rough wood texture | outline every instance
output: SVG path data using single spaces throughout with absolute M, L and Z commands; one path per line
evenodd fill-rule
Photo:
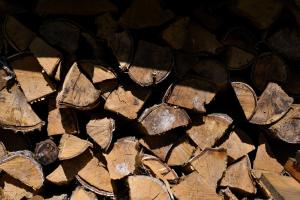
M 284 166 L 284 169 L 293 177 L 300 183 L 300 167 L 297 166 L 297 163 L 295 159 L 289 158 L 291 159 L 288 159 Z
M 221 190 L 221 194 L 223 195 L 225 200 L 238 200 L 238 199 L 231 191 L 228 187 L 225 189 Z
M 179 184 L 175 185 L 172 189 L 172 191 L 176 197 L 180 200 L 191 200 L 189 199 L 198 200 L 204 199 L 209 200 L 220 200 L 223 198 L 222 197 L 216 194 L 215 188 L 212 187 L 208 185 L 203 181 L 201 176 L 196 172 L 192 172 L 192 173 L 186 176 Z
M 128 178 L 128 182 L 130 199 L 134 200 L 149 199 L 166 200 L 170 200 L 171 198 L 165 185 L 158 179 L 146 176 L 138 175 L 140 176 L 129 176 Z
M 39 163 L 34 160 L 33 157 L 32 153 L 29 151 L 16 151 L 18 152 L 13 152 L 8 154 L 0 159 L 0 170 L 2 170 L 14 178 L 20 181 L 26 185 L 36 190 L 42 187 L 44 181 L 44 177 L 43 173 L 42 168 Z
M 282 89 L 280 86 L 275 83 L 269 83 L 258 100 L 256 109 L 253 116 L 250 121 L 252 123 L 262 125 L 267 125 L 277 121 L 281 118 L 287 113 L 291 106 L 293 102 L 293 98 L 289 97 Z
M 132 137 L 126 137 L 128 138 L 123 138 L 114 143 L 114 145 L 111 151 L 104 155 L 107 161 L 107 166 L 111 179 L 120 179 L 134 172 L 136 168 L 137 163 L 138 149 L 138 143 L 136 139 Z
M 172 148 L 168 154 L 167 164 L 170 166 L 178 166 L 186 164 L 191 157 L 195 149 L 189 142 L 188 139 L 183 139 L 173 145 Z
M 182 109 L 170 106 L 166 104 L 159 104 L 145 110 L 139 118 L 138 121 L 140 124 L 144 133 L 148 135 L 159 135 L 176 128 L 178 127 L 182 127 L 186 126 L 190 123 L 190 119 L 186 112 Z
M 132 120 L 137 118 L 138 114 L 138 113 L 150 95 L 152 91 L 133 85 L 129 86 L 120 86 L 109 95 L 105 103 L 104 108 L 105 109 L 114 112 Z
M 261 133 L 259 139 L 259 146 L 258 146 L 256 155 L 255 159 L 253 163 L 253 169 L 264 170 L 273 172 L 278 173 L 278 174 L 282 172 L 283 168 L 283 167 L 276 159 L 266 139 L 263 134 L 264 133 Z
M 220 186 L 226 186 L 234 190 L 236 190 L 242 192 L 251 194 L 255 194 L 256 193 L 256 189 L 250 173 L 251 165 L 248 156 L 245 156 L 239 161 L 229 166 L 225 172 L 225 174 L 220 183 Z
M 245 116 L 247 120 L 251 119 L 251 118 L 253 115 L 257 105 L 257 97 L 255 92 L 248 84 L 241 82 L 231 82 L 231 85 L 234 90 L 236 96 L 241 106 Z
M 77 187 L 72 193 L 71 198 L 70 196 L 70 200 L 84 200 L 82 199 L 89 200 L 96 200 L 98 199 L 94 193 L 87 191 L 82 187 Z
M 133 62 L 132 66 L 129 69 L 128 73 L 131 79 L 138 84 L 142 86 L 150 86 L 155 85 L 163 81 L 170 74 L 173 64 L 173 57 L 172 53 L 169 48 L 165 47 L 159 46 L 155 44 L 144 41 L 139 41 Z
M 93 117 L 88 123 L 86 126 L 86 130 L 88 135 L 104 150 L 106 151 L 109 147 L 111 143 L 113 136 L 113 132 L 115 129 L 115 120 L 111 118 L 106 118 L 108 117 L 103 118 Z
M 59 107 L 63 108 L 64 107 L 70 107 L 75 108 L 81 110 L 86 110 L 91 109 L 98 105 L 99 101 L 98 102 L 100 95 L 100 91 L 98 91 L 86 76 L 81 72 L 80 71 L 77 65 L 77 63 L 74 63 L 69 71 L 66 76 L 63 84 L 62 88 L 57 97 L 57 102 L 59 106 Z
M 88 148 L 93 146 L 92 143 L 89 142 L 85 140 L 79 138 L 73 135 L 67 134 L 63 134 L 60 141 L 59 147 L 59 151 L 58 158 L 61 160 L 65 160 L 73 158 L 81 154 L 88 149 Z
M 20 53 L 9 58 L 9 62 L 12 67 L 18 81 L 26 97 L 28 102 L 32 102 L 36 100 L 38 100 L 51 94 L 56 91 L 53 85 L 48 78 L 46 74 L 42 73 L 43 68 L 42 67 L 39 63 L 38 61 L 33 55 L 24 53 Z M 36 84 L 31 84 L 34 82 Z
M 219 149 L 206 149 L 199 154 L 194 157 L 189 161 L 192 167 L 197 171 L 201 178 L 203 182 L 215 189 L 217 188 L 217 184 L 223 175 L 224 171 L 226 170 L 227 164 L 227 154 L 225 149 L 221 148 Z
M 0 101 L 0 124 L 3 128 L 12 130 L 17 131 L 27 132 L 39 129 L 45 124 L 34 112 L 31 107 L 28 103 L 25 96 L 15 83 L 11 88 L 3 88 L 0 92 L 0 96 L 2 97 Z
M 215 114 L 210 114 L 204 117 L 203 116 L 203 121 L 199 120 L 189 129 L 187 131 L 188 136 L 203 150 L 208 147 L 212 147 L 224 134 L 225 132 L 231 124 L 232 120 L 229 116 L 224 114 L 214 113 Z
M 231 46 L 227 48 L 225 56 L 225 62 L 229 70 L 240 70 L 246 68 L 253 60 L 255 56 L 251 53 L 239 48 L 232 46 Z
M 202 113 L 206 112 L 205 106 L 211 102 L 215 96 L 217 92 L 217 86 L 213 84 L 213 83 L 209 81 L 196 76 L 190 76 L 185 79 L 175 84 L 170 86 L 165 95 L 163 101 L 172 105 L 175 105 Z
M 0 143 L 0 158 L 7 154 L 7 151 L 5 146 L 1 141 Z
M 272 135 L 278 138 L 283 141 L 290 143 L 300 143 L 300 105 L 298 104 L 292 104 L 291 108 L 283 118 L 276 123 L 272 125 L 269 129 L 270 130 Z

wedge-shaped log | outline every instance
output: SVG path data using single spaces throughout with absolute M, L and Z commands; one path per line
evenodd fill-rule
M 186 164 L 191 157 L 195 149 L 189 142 L 187 138 L 185 138 L 178 141 L 178 142 L 172 145 L 172 149 L 170 151 L 168 155 L 167 164 L 170 166 L 180 166 Z
M 293 98 L 289 97 L 282 89 L 280 86 L 275 83 L 269 83 L 268 85 L 262 94 L 257 103 L 257 106 L 253 116 L 250 121 L 252 123 L 260 125 L 267 125 L 277 121 L 281 118 L 287 113 L 291 106 L 293 102 Z
M 77 63 L 74 63 L 69 71 L 66 76 L 64 81 L 63 86 L 57 97 L 57 102 L 60 108 L 69 107 L 75 108 L 81 110 L 86 110 L 91 109 L 98 105 L 99 101 L 100 93 L 94 86 L 92 82 L 80 71 L 78 66 Z
M 41 165 L 37 162 L 35 161 L 31 152 L 26 150 L 24 151 L 18 151 L 10 153 L 6 155 L 0 159 L 0 170 L 2 170 L 14 178 L 20 181 L 26 185 L 33 188 L 35 190 L 36 190 L 42 187 L 44 181 L 44 177 Z
M 190 119 L 186 112 L 182 109 L 174 107 L 168 105 L 163 103 L 164 104 L 155 105 L 145 110 L 139 118 L 138 121 L 140 123 L 142 131 L 146 134 L 149 135 L 160 135 L 175 128 L 187 126 L 190 123 Z
M 292 158 L 289 158 L 285 164 L 284 167 L 285 170 L 300 183 L 300 167 L 296 165 L 298 164 L 296 160 Z
M 237 47 L 231 46 L 227 48 L 225 55 L 225 63 L 229 70 L 239 70 L 243 69 L 247 67 L 251 64 L 254 59 L 254 55 L 251 53 Z
M 82 199 L 89 200 L 96 200 L 98 199 L 96 195 L 92 192 L 87 191 L 82 187 L 78 186 L 72 193 L 71 198 L 70 196 L 70 200 L 84 200 Z

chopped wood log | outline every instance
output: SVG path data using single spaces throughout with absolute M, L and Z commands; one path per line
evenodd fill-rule
M 269 82 L 277 82 L 282 84 L 286 82 L 287 80 L 288 74 L 288 70 L 287 66 L 282 59 L 278 56 L 274 54 L 269 53 L 265 53 L 265 54 L 260 55 L 256 60 L 252 68 L 252 71 L 251 78 L 255 87 L 261 91 L 266 87 Z
M 21 23 L 13 17 L 11 16 L 7 16 L 4 21 L 2 30 L 3 28 L 4 36 L 5 38 L 12 47 L 18 51 L 23 51 L 27 49 L 36 36 L 35 33 L 34 33 Z
M 38 61 L 33 55 L 24 53 L 20 53 L 10 57 L 8 61 L 12 67 L 18 81 L 26 97 L 28 102 L 32 102 L 43 98 L 55 92 L 55 88 L 48 78 L 46 74 L 42 73 L 43 68 Z
M 138 176 L 129 176 L 128 179 L 129 193 L 130 199 L 134 200 L 147 199 L 149 199 L 170 200 L 171 198 L 166 187 L 163 182 L 162 182 L 158 179 L 152 177 L 140 175 L 136 175 Z
M 151 93 L 151 91 L 147 89 L 134 85 L 131 85 L 127 86 L 120 86 L 109 95 L 105 103 L 104 108 L 106 110 L 112 111 L 125 117 L 128 119 L 133 120 L 137 118 L 138 117 L 138 113 L 141 109 Z
M 251 139 L 244 131 L 240 129 L 235 129 L 237 130 L 232 131 L 229 136 L 228 139 L 223 142 L 219 147 L 221 147 L 227 150 L 227 156 L 233 160 L 237 160 L 243 156 L 244 156 L 253 151 L 254 149 L 255 151 L 255 147 Z
M 54 98 L 49 100 L 48 109 L 48 117 L 47 130 L 48 136 L 58 135 L 67 134 L 75 134 L 79 133 L 79 127 L 76 113 L 72 109 L 64 108 L 57 108 L 56 102 Z
M 25 198 L 28 199 L 32 197 L 34 192 L 33 191 L 31 188 L 23 184 L 19 181 L 13 178 L 6 174 L 3 174 L 0 179 L 0 184 L 3 197 L 1 198 L 1 194 L 0 197 L 1 199 L 5 200 L 20 200 Z
M 79 170 L 78 175 L 83 181 L 80 181 L 81 184 L 88 189 L 100 195 L 111 196 L 113 196 L 113 188 L 109 173 L 105 167 L 104 164 L 101 163 L 98 158 L 94 156 L 83 168 Z
M 96 35 L 96 36 L 101 38 L 103 39 L 107 39 L 113 35 L 116 31 L 118 27 L 118 23 L 117 22 L 112 16 L 110 13 L 105 13 L 100 15 L 95 18 L 95 24 L 97 28 Z
M 224 64 L 216 60 L 212 59 L 202 59 L 192 66 L 192 71 L 196 73 L 199 77 L 200 76 L 205 79 L 209 80 L 215 84 L 216 84 L 218 88 L 224 88 L 226 87 L 228 83 L 229 75 L 226 69 Z
M 178 176 L 176 172 L 165 163 L 158 158 L 154 156 L 144 154 L 141 161 L 143 166 L 144 167 L 151 172 L 151 174 L 157 178 L 161 179 L 165 181 L 174 182 L 176 182 L 179 177 Z
M 227 188 L 220 191 L 222 195 L 223 195 L 225 200 L 238 200 L 238 199 L 231 191 L 228 187 Z
M 270 192 L 262 182 L 261 179 L 262 174 L 265 173 L 271 173 L 273 172 L 269 172 L 262 170 L 256 170 L 252 169 L 251 172 L 251 174 L 254 179 L 256 183 L 257 189 L 259 189 L 259 192 L 261 192 L 263 196 L 263 197 L 268 199 L 272 198 L 272 196 Z
M 162 38 L 174 49 L 181 49 L 184 45 L 188 34 L 187 29 L 189 22 L 189 18 L 187 17 L 183 17 L 178 19 L 167 27 L 162 33 Z
M 253 115 L 257 105 L 257 97 L 255 92 L 248 84 L 241 82 L 231 82 L 231 85 L 239 102 L 245 116 L 247 120 L 250 120 Z
M 168 155 L 167 164 L 170 166 L 180 166 L 186 164 L 191 157 L 195 149 L 189 142 L 187 138 L 180 140 L 179 142 L 174 144 Z
M 62 88 L 57 97 L 57 102 L 60 108 L 71 107 L 71 108 L 75 108 L 81 110 L 86 110 L 91 109 L 97 106 L 99 102 L 100 92 L 95 88 L 93 84 L 79 69 L 77 63 L 74 63 L 69 71 L 66 76 L 63 84 Z
M 293 98 L 289 97 L 281 88 L 280 86 L 275 83 L 270 82 L 267 86 L 265 90 L 263 92 L 257 103 L 257 106 L 253 116 L 250 121 L 251 123 L 261 125 L 267 125 L 277 121 L 281 118 L 287 113 L 291 106 L 293 102 Z
M 181 127 L 187 126 L 190 122 L 190 119 L 186 112 L 182 109 L 174 107 L 168 105 L 163 103 L 164 104 L 155 105 L 145 110 L 139 118 L 138 121 L 140 123 L 143 133 L 147 135 L 160 135 L 166 133 L 166 132 L 176 128 Z
M 220 186 L 226 186 L 232 189 L 232 190 L 236 190 L 243 193 L 254 194 L 256 193 L 256 189 L 250 173 L 251 165 L 250 161 L 248 157 L 249 156 L 244 156 L 241 160 L 229 166 L 225 172 L 225 176 L 221 179 Z
M 47 175 L 46 179 L 52 183 L 56 184 L 57 185 L 65 185 L 67 184 L 75 178 L 75 177 L 81 168 L 82 169 L 93 157 L 92 153 L 89 150 L 72 159 L 62 161 L 61 164 L 48 175 Z
M 250 1 L 239 0 L 235 2 L 235 4 L 231 7 L 232 11 L 238 15 L 243 17 L 250 21 L 256 28 L 261 29 L 265 29 L 269 28 L 280 15 L 283 8 L 283 5 L 281 1 L 275 0 L 264 0 L 263 4 L 262 2 L 258 0 Z M 255 10 L 255 12 L 252 11 Z
M 107 0 L 103 0 L 99 1 L 95 0 L 89 0 L 85 1 L 81 0 L 71 0 L 73 1 L 67 0 L 56 0 L 52 1 L 46 0 L 39 0 L 35 8 L 35 12 L 39 14 L 40 15 L 72 15 L 87 16 L 91 16 L 99 14 L 103 12 L 116 11 L 117 11 L 117 7 L 109 1 Z
M 158 0 L 151 0 L 153 1 L 145 0 L 136 0 L 134 1 L 133 1 L 129 8 L 124 12 L 120 19 L 120 24 L 125 28 L 138 29 L 156 26 L 158 26 L 170 20 L 174 15 L 171 11 L 167 9 L 163 9 L 160 4 L 162 3 Z
M 227 165 L 227 154 L 225 149 L 221 148 L 217 149 L 207 149 L 203 150 L 200 154 L 194 157 L 189 161 L 191 165 L 199 174 L 202 179 L 203 182 L 215 189 L 217 188 L 218 181 L 222 178 L 223 174 L 226 169 Z
M 4 156 L 0 159 L 0 170 L 2 170 L 8 174 L 12 177 L 20 181 L 26 185 L 33 188 L 35 190 L 36 190 L 42 187 L 44 181 L 44 177 L 41 165 L 33 159 L 33 155 L 30 151 L 24 150 L 26 151 L 20 151 L 12 152 Z
M 65 160 L 73 158 L 81 154 L 86 151 L 89 147 L 93 147 L 93 144 L 86 140 L 81 139 L 73 135 L 67 134 L 63 134 L 60 141 L 59 148 L 59 152 L 58 156 L 59 160 Z
M 179 52 L 175 52 L 174 55 L 174 68 L 175 76 L 180 79 L 182 79 L 193 66 L 197 64 L 199 60 L 197 56 L 187 53 Z M 201 75 L 205 75 L 203 74 L 201 73 Z
M 300 191 L 300 183 L 299 183 L 294 179 L 292 177 L 282 176 L 276 174 L 268 173 L 263 173 L 261 179 L 261 180 L 264 184 L 271 194 L 273 199 L 283 200 L 284 199 L 295 200 L 299 199 Z
M 70 196 L 70 200 L 96 200 L 98 199 L 96 195 L 94 193 L 87 191 L 82 187 L 77 187 L 72 193 L 71 198 Z
M 119 66 L 119 68 L 123 71 L 127 71 L 132 63 L 134 54 L 134 46 L 133 39 L 129 31 L 124 31 L 122 32 L 113 34 L 108 40 L 108 43 L 114 54 L 118 62 Z
M 175 84 L 170 86 L 165 95 L 163 101 L 167 103 L 185 108 L 198 112 L 202 113 L 206 112 L 205 106 L 211 102 L 214 98 L 217 92 L 217 86 L 213 83 L 205 79 L 201 79 L 200 77 L 194 76 L 190 76 Z
M 56 161 L 58 157 L 58 152 L 59 154 L 58 148 L 54 142 L 50 139 L 46 139 L 46 140 L 40 142 L 36 144 L 35 151 L 35 159 L 40 163 L 43 165 L 48 165 Z
M 184 178 L 181 182 L 173 187 L 172 190 L 177 199 L 182 200 L 191 200 L 189 199 L 199 200 L 203 199 L 210 200 L 220 200 L 223 198 L 217 194 L 214 188 L 204 182 L 201 176 L 195 171 L 185 177 Z
M 200 149 L 204 150 L 206 148 L 211 147 L 221 138 L 232 123 L 233 121 L 229 116 L 225 114 L 215 113 L 214 114 L 210 114 L 204 117 L 202 122 L 198 120 L 198 121 L 193 123 L 195 124 L 189 129 L 187 131 L 188 136 L 198 145 Z
M 295 159 L 289 158 L 285 164 L 284 167 L 285 170 L 300 183 L 300 167 L 297 166 L 297 163 Z
M 129 69 L 128 73 L 131 79 L 138 84 L 142 86 L 150 86 L 155 85 L 161 82 L 167 78 L 170 73 L 173 66 L 174 59 L 172 53 L 170 49 L 166 47 L 159 46 L 155 44 L 144 41 L 139 41 L 133 62 Z
M 217 39 L 215 35 L 214 35 L 210 32 L 199 25 L 198 23 L 194 22 L 190 22 L 189 26 L 188 27 L 188 34 L 186 42 L 183 48 L 183 50 L 190 53 L 201 54 L 218 54 L 222 47 L 222 45 Z
M 269 129 L 271 133 L 271 135 L 276 137 L 283 141 L 290 143 L 300 143 L 300 128 L 299 130 L 300 124 L 300 105 L 298 104 L 292 104 L 291 108 L 283 118 L 276 123 L 272 125 Z
M 107 117 L 103 118 L 93 117 L 88 123 L 86 126 L 86 130 L 88 135 L 105 151 L 107 151 L 110 146 L 113 136 L 113 132 L 115 129 L 115 120 Z
M 5 156 L 7 153 L 7 151 L 5 146 L 0 140 L 0 160 L 1 158 L 1 157 Z
M 39 129 L 45 124 L 36 114 L 28 103 L 25 96 L 15 83 L 11 88 L 5 88 L 0 91 L 1 100 L 0 103 L 0 125 L 5 129 L 10 129 L 16 132 L 18 131 L 27 132 Z
M 113 147 L 109 153 L 105 154 L 104 154 L 107 161 L 107 166 L 111 179 L 120 179 L 134 172 L 136 168 L 138 160 L 137 161 L 138 153 L 138 144 L 137 140 L 133 137 L 126 137 L 121 139 L 120 139 L 115 142 Z
M 225 53 L 225 63 L 229 70 L 240 70 L 245 68 L 249 66 L 253 60 L 254 59 L 254 55 L 251 53 L 239 48 L 233 46 L 229 46 L 231 47 L 228 47 Z
M 278 173 L 278 174 L 282 172 L 283 168 L 283 167 L 276 159 L 266 139 L 263 134 L 264 133 L 261 133 L 259 139 L 259 146 L 258 146 L 256 155 L 255 159 L 253 163 L 253 169 L 262 170 Z

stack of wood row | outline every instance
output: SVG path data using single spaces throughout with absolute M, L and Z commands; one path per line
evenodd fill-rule
M 300 189 L 300 148 L 300 50 L 300 3 L 296 0 L 292 1 L 268 0 L 206 1 L 185 3 L 165 0 L 129 0 L 124 2 L 104 0 L 43 0 L 23 2 L 0 0 L 0 10 L 7 15 L 1 17 L 0 105 L 0 199 L 9 200 L 67 200 L 124 199 L 195 200 L 278 199 L 299 200 Z

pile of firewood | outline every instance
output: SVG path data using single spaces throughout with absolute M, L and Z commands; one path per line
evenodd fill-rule
M 0 53 L 0 199 L 9 200 L 68 200 L 121 199 L 146 200 L 216 200 L 258 199 L 295 200 L 300 196 L 300 105 L 300 69 L 300 0 L 285 1 L 281 0 L 189 1 L 155 0 L 33 0 L 23 1 L 0 0 L 1 20 Z

